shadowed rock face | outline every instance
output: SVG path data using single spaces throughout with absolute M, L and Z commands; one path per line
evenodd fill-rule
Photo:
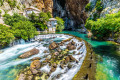
M 80 23 L 84 23 L 84 21 L 85 21 L 87 17 L 85 11 L 85 7 L 88 2 L 88 0 L 66 0 L 66 7 L 67 11 L 69 11 L 73 18 L 76 22 L 76 24 L 80 25 L 78 24 Z
M 73 30 L 74 28 L 80 26 L 80 24 L 84 24 L 85 20 L 86 20 L 87 16 L 85 12 L 85 7 L 88 2 L 88 0 L 53 0 L 53 15 L 54 17 L 58 16 L 64 19 L 65 23 L 65 29 Z

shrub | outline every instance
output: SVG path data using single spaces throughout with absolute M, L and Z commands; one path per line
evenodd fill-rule
M 4 47 L 5 46 L 11 42 L 11 41 L 15 39 L 14 35 L 12 34 L 12 30 L 11 30 L 7 27 L 4 25 L 0 24 L 0 46 Z
M 97 11 L 102 11 L 103 10 L 103 6 L 101 1 L 99 0 L 98 0 L 96 4 L 96 6 L 95 6 Z
M 13 0 L 8 0 L 8 2 L 11 8 L 14 8 L 16 5 L 16 0 L 11 1 Z
M 120 32 L 120 12 L 117 13 L 105 15 L 107 16 L 104 18 L 97 19 L 97 21 L 89 20 L 88 19 L 85 25 L 86 28 L 91 30 L 93 34 L 93 36 L 100 40 L 105 40 L 113 34 L 111 33 L 114 33 L 114 37 L 115 41 L 119 36 Z
M 41 12 L 39 15 L 39 20 L 44 23 L 48 21 L 49 19 L 48 15 L 46 14 L 48 13 Z
M 3 0 L 0 0 L 0 6 L 4 5 L 3 4 Z
M 91 3 L 88 3 L 85 7 L 86 12 L 87 11 L 91 11 L 92 10 Z
M 9 14 L 6 14 L 2 17 L 4 17 L 4 20 L 5 24 L 12 26 L 13 26 L 13 23 L 16 23 L 20 21 L 28 21 L 28 19 L 23 16 L 19 15 L 15 13 L 15 15 L 14 13 L 11 17 Z
M 62 18 L 56 17 L 57 21 L 56 30 L 60 32 L 64 29 L 64 22 Z
M 40 17 L 37 17 L 35 13 L 33 11 L 32 13 L 28 15 L 30 21 L 34 23 L 37 22 L 38 19 L 36 19 Z
M 49 12 L 47 12 L 48 17 L 51 18 L 52 18 L 51 13 Z
M 36 34 L 37 36 L 37 33 L 36 28 L 32 25 L 34 24 L 29 21 L 20 21 L 18 22 L 13 24 L 12 29 L 14 32 L 15 37 L 25 39 L 23 40 L 27 40 L 34 37 Z
M 0 15 L 2 13 L 1 9 L 0 11 Z

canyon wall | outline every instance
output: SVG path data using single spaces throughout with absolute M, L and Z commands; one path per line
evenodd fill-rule
M 80 27 L 81 24 L 84 24 L 87 17 L 85 11 L 85 7 L 88 2 L 87 0 L 81 1 L 83 0 L 53 0 L 53 15 L 54 17 L 58 16 L 64 19 L 65 23 L 65 28 L 67 29 L 74 30 L 76 28 Z

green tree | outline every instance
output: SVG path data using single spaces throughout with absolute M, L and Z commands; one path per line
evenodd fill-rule
M 64 22 L 62 18 L 56 17 L 57 21 L 56 30 L 60 32 L 64 29 Z
M 37 33 L 36 28 L 32 25 L 34 24 L 29 21 L 20 21 L 18 22 L 13 24 L 12 29 L 14 32 L 15 37 L 25 39 L 23 40 L 27 40 L 34 37 L 36 34 L 37 36 Z
M 32 13 L 28 15 L 30 21 L 34 23 L 37 22 L 37 18 L 38 18 L 34 12 L 32 12 Z
M 11 1 L 13 0 L 8 0 L 8 2 L 11 8 L 14 8 L 16 5 L 16 0 Z
M 48 13 L 41 12 L 39 15 L 39 20 L 44 23 L 46 23 L 49 19 L 48 15 L 46 14 Z
M 102 11 L 103 10 L 103 6 L 101 0 L 98 0 L 96 4 L 96 6 L 95 6 L 97 11 Z
M 48 17 L 51 18 L 52 18 L 52 16 L 50 12 L 47 12 Z
M 92 9 L 91 3 L 88 3 L 85 7 L 86 12 L 87 11 L 91 11 Z
M 4 47 L 5 46 L 11 42 L 13 42 L 11 41 L 15 39 L 15 38 L 12 32 L 13 32 L 13 31 L 9 29 L 9 28 L 4 25 L 0 24 L 0 46 Z
M 120 32 L 120 12 L 117 13 L 111 14 L 107 14 L 105 18 L 101 18 L 96 20 L 96 21 L 91 20 L 87 20 L 86 24 L 85 25 L 86 28 L 92 31 L 94 37 L 99 40 L 105 40 L 109 38 L 110 37 L 114 37 L 114 38 L 116 41 L 119 36 Z
M 18 22 L 21 21 L 28 21 L 28 19 L 23 16 L 20 15 L 16 13 L 11 16 L 8 14 L 6 14 L 2 17 L 4 17 L 4 20 L 5 24 L 12 26 L 13 26 L 13 24 Z
M 0 16 L 1 18 L 2 11 L 0 9 Z
M 3 0 L 0 0 L 0 6 L 4 5 L 3 4 Z

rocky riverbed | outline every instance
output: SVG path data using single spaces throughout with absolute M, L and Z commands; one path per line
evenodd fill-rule
M 58 34 L 48 41 L 47 42 L 45 38 L 41 40 L 41 38 L 37 37 L 37 40 L 34 40 L 39 42 L 39 46 L 37 46 L 30 50 L 20 55 L 19 56 L 20 59 L 25 59 L 31 57 L 32 55 L 36 57 L 32 57 L 30 65 L 26 68 L 21 70 L 16 79 L 19 80 L 71 80 L 79 70 L 86 55 L 86 49 L 85 42 L 83 41 L 81 41 L 72 36 L 66 35 L 62 35 L 62 36 Z M 45 55 L 43 56 L 37 56 L 34 55 L 40 54 L 38 53 L 42 53 Z M 47 38 L 48 39 L 51 37 Z

